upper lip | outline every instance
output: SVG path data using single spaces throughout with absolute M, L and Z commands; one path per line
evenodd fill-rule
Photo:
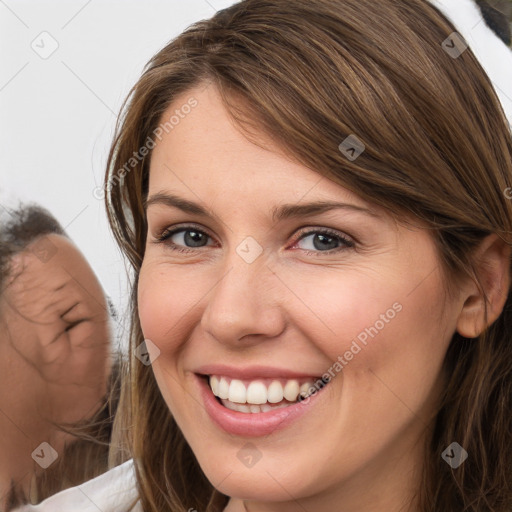
M 285 378 L 289 379 L 304 378 L 318 378 L 320 374 L 315 374 L 308 372 L 295 371 L 288 368 L 281 368 L 258 365 L 243 367 L 238 367 L 219 364 L 210 364 L 201 366 L 195 370 L 195 373 L 203 375 L 210 375 L 230 377 L 235 379 L 246 380 L 254 380 L 260 378 Z

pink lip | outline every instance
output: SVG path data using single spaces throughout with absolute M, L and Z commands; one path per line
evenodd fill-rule
M 265 436 L 284 428 L 312 409 L 315 403 L 318 403 L 319 395 L 323 396 L 322 389 L 318 391 L 302 402 L 286 407 L 263 413 L 243 413 L 231 410 L 223 406 L 214 395 L 206 379 L 197 375 L 196 376 L 202 398 L 207 412 L 214 423 L 229 434 L 247 437 L 254 437 Z M 218 372 L 222 375 L 226 375 L 226 373 Z
M 215 364 L 210 365 L 204 365 L 194 371 L 196 374 L 224 376 L 242 380 L 249 380 L 261 378 L 274 378 L 295 379 L 300 378 L 313 380 L 319 378 L 319 375 L 314 375 L 310 373 L 299 373 L 291 371 L 287 369 L 282 369 L 264 366 L 253 366 L 244 368 Z

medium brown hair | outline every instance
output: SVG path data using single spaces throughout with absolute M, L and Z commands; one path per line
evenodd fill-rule
M 408 215 L 430 228 L 450 288 L 456 287 L 458 276 L 476 278 L 473 251 L 486 236 L 494 232 L 509 243 L 512 230 L 512 205 L 503 192 L 512 182 L 512 140 L 505 115 L 490 81 L 469 48 L 456 59 L 442 46 L 456 28 L 426 0 L 245 0 L 217 13 L 211 19 L 195 23 L 155 55 L 128 96 L 109 155 L 106 178 L 106 207 L 115 237 L 133 267 L 131 351 L 144 340 L 137 313 L 137 282 L 145 247 L 147 224 L 143 205 L 147 194 L 151 153 L 127 170 L 126 162 L 152 139 L 172 101 L 206 80 L 216 85 L 231 116 L 248 135 L 259 130 L 271 136 L 291 158 L 385 209 L 402 222 Z M 422 480 L 417 497 L 420 511 L 510 512 L 512 505 L 512 301 L 510 294 L 501 316 L 476 339 L 467 339 L 455 333 L 447 352 L 443 370 L 448 377 L 432 427 L 428 433 Z M 229 499 L 211 486 L 161 396 L 151 368 L 141 365 L 132 355 L 121 399 L 118 426 L 123 432 L 126 451 L 134 458 L 141 501 L 145 512 L 186 512 L 192 504 L 199 510 L 221 512 Z M 440 454 L 455 440 L 465 448 L 470 458 L 455 470 L 443 461 Z M 351 134 L 365 143 L 364 153 L 351 162 L 338 147 Z

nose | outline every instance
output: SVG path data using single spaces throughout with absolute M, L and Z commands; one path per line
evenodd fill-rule
M 277 337 L 285 327 L 285 316 L 282 307 L 281 295 L 285 293 L 279 280 L 268 266 L 263 256 L 252 263 L 248 263 L 234 253 L 218 283 L 214 286 L 207 298 L 207 305 L 202 315 L 201 326 L 208 334 L 220 343 L 227 345 L 237 346 L 260 342 L 267 338 Z

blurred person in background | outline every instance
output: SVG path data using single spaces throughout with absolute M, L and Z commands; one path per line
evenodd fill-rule
M 105 402 L 112 370 L 110 305 L 90 265 L 53 216 L 40 206 L 20 206 L 16 211 L 4 210 L 0 231 L 0 371 L 1 379 L 0 404 L 0 510 L 4 511 L 17 504 L 28 501 L 37 502 L 55 492 L 93 477 L 106 469 L 111 409 Z M 77 443 L 74 435 L 66 430 L 65 426 L 76 426 L 85 422 L 89 426 L 83 431 L 90 440 Z

